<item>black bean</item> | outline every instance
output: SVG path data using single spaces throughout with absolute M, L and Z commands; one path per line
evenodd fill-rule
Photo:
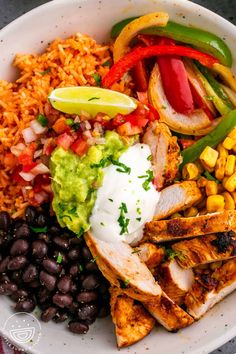
M 78 264 L 75 264 L 71 266 L 69 270 L 69 274 L 73 277 L 75 277 L 79 275 L 80 273 L 80 269 Z
M 79 292 L 78 291 L 78 284 L 77 283 L 73 283 L 72 281 L 71 289 L 70 290 L 72 294 Z
M 72 283 L 71 278 L 68 276 L 62 276 L 59 280 L 57 284 L 58 289 L 61 293 L 65 294 L 69 292 L 70 292 L 71 287 Z
M 23 280 L 25 283 L 29 283 L 35 280 L 38 276 L 38 272 L 36 266 L 35 266 L 31 264 L 25 269 L 25 270 L 23 274 Z
M 19 270 L 25 267 L 27 263 L 28 262 L 26 257 L 24 256 L 17 256 L 13 258 L 9 261 L 8 266 L 8 270 Z
M 85 269 L 89 272 L 90 272 L 94 273 L 92 272 L 98 272 L 99 270 L 99 269 L 96 264 L 95 262 L 89 262 L 85 265 Z
M 41 320 L 44 322 L 48 322 L 52 320 L 56 314 L 57 312 L 57 308 L 55 307 L 49 306 L 51 307 L 49 307 L 41 313 Z
M 51 275 L 44 271 L 41 271 L 40 274 L 40 278 L 41 284 L 45 286 L 49 291 L 53 291 L 55 289 L 57 278 L 53 275 Z
M 40 287 L 41 285 L 41 283 L 37 280 L 35 280 L 29 283 L 27 283 L 30 288 L 35 289 Z
M 13 283 L 4 283 L 6 284 L 1 284 L 0 287 L 0 295 L 11 295 L 17 291 L 17 285 Z
M 8 236 L 7 238 L 7 233 L 2 230 L 0 230 L 0 244 L 1 250 L 3 246 L 6 245 L 7 245 L 7 240 Z
M 100 285 L 98 278 L 93 274 L 89 274 L 91 275 L 86 276 L 84 280 L 82 282 L 82 287 L 87 290 L 92 290 L 96 288 Z
M 71 249 L 68 254 L 68 258 L 73 261 L 77 261 L 80 257 L 80 251 L 77 249 Z
M 22 289 L 20 289 L 18 290 L 11 295 L 11 299 L 16 302 L 18 302 L 20 300 L 26 300 L 24 299 L 28 298 L 29 294 L 26 290 Z
M 93 324 L 96 320 L 96 316 L 88 318 L 86 320 L 82 320 L 84 321 L 82 322 L 86 324 L 89 325 Z
M 45 227 L 47 224 L 47 218 L 44 214 L 40 213 L 37 218 L 36 221 L 37 228 L 38 227 Z
M 80 305 L 76 302 L 73 302 L 68 308 L 68 310 L 70 313 L 71 314 L 74 316 L 77 315 L 78 310 L 79 306 Z
M 0 229 L 6 231 L 10 228 L 11 224 L 11 219 L 8 213 L 4 211 L 3 211 L 1 212 L 0 213 Z
M 72 296 L 68 295 L 70 294 L 65 294 L 57 293 L 53 296 L 53 303 L 61 308 L 69 307 L 72 304 L 73 300 Z
M 69 240 L 66 238 L 61 236 L 57 236 L 53 238 L 53 242 L 60 248 L 64 250 L 68 250 L 69 246 Z
M 25 213 L 25 217 L 28 224 L 32 226 L 35 226 L 35 223 L 37 215 L 37 210 L 32 206 L 28 206 L 26 209 Z
M 17 239 L 12 245 L 11 249 L 10 250 L 10 254 L 13 256 L 23 255 L 27 254 L 29 248 L 29 244 L 26 240 L 22 239 Z
M 95 301 L 98 297 L 98 293 L 95 291 L 85 291 L 80 293 L 76 296 L 76 300 L 81 303 L 89 303 Z
M 83 243 L 84 242 L 82 237 L 72 237 L 72 239 L 71 237 L 69 241 L 70 245 L 70 246 L 74 247 L 77 246 L 77 247 L 82 245 Z
M 62 266 L 55 261 L 56 260 L 50 259 L 44 259 L 42 263 L 43 266 L 45 270 L 49 272 L 51 274 L 59 274 L 62 270 Z
M 23 283 L 22 276 L 22 270 L 17 270 L 15 271 L 10 274 L 11 280 L 15 283 L 19 285 Z
M 19 300 L 15 306 L 15 310 L 21 312 L 32 312 L 35 308 L 35 304 L 34 300 L 30 299 L 25 299 L 27 300 L 20 301 Z
M 48 247 L 44 241 L 40 240 L 37 240 L 32 243 L 32 253 L 35 257 L 40 259 L 46 256 L 46 255 L 48 251 Z
M 48 234 L 44 233 L 39 233 L 38 235 L 38 239 L 43 241 L 47 244 L 49 244 L 51 241 L 50 236 Z
M 3 259 L 0 263 L 0 273 L 4 273 L 7 269 L 9 261 L 10 261 L 10 257 L 8 255 L 7 257 Z
M 0 282 L 1 284 L 10 283 L 11 282 L 9 277 L 5 274 L 1 274 L 0 277 Z
M 30 230 L 29 226 L 25 223 L 22 224 L 18 227 L 16 228 L 15 233 L 15 237 L 18 238 L 28 238 L 30 235 Z
M 93 257 L 88 247 L 86 246 L 85 245 L 82 249 L 82 254 L 83 258 L 87 261 L 89 261 L 93 259 Z
M 91 304 L 89 305 L 87 304 L 83 306 L 78 310 L 78 316 L 79 320 L 84 320 L 92 318 L 97 315 L 98 311 L 98 306 L 95 304 Z
M 53 321 L 57 323 L 61 323 L 67 320 L 68 319 L 68 315 L 67 312 L 63 311 L 58 311 L 53 319 Z
M 89 326 L 81 322 L 77 322 L 71 321 L 70 323 L 69 321 L 68 327 L 71 332 L 78 334 L 86 334 L 88 332 L 89 328 Z
M 41 288 L 38 293 L 37 296 L 37 297 L 39 304 L 44 304 L 42 303 L 48 302 L 48 301 L 50 297 L 50 292 L 45 288 Z
M 61 230 L 59 226 L 54 225 L 52 226 L 51 226 L 48 232 L 53 236 L 58 236 L 61 232 Z

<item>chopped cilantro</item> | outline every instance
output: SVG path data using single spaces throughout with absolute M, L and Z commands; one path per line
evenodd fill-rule
M 108 159 L 104 158 L 102 159 L 101 159 L 99 163 L 95 164 L 93 164 L 92 163 L 91 168 L 98 168 L 102 167 L 102 168 L 108 165 L 109 162 Z
M 120 228 L 121 228 L 120 235 L 123 235 L 124 233 L 128 233 L 128 227 L 130 219 L 126 218 L 125 215 L 129 211 L 127 210 L 127 206 L 126 204 L 122 202 L 120 208 L 119 206 L 120 214 L 120 215 L 117 221 L 118 221 Z
M 131 168 L 124 164 L 116 160 L 112 159 L 110 159 L 111 163 L 116 166 L 118 166 L 121 168 L 117 168 L 116 171 L 123 173 L 125 173 L 130 174 L 131 170 Z
M 128 286 L 130 282 L 130 280 L 129 279 L 125 279 L 124 281 L 120 279 L 118 279 L 118 280 L 120 284 L 120 288 L 122 289 L 126 289 Z
M 181 260 L 182 259 L 183 261 L 184 257 L 185 256 L 181 253 L 183 252 L 173 250 L 172 248 L 166 248 L 165 251 L 165 255 L 168 260 L 172 260 L 176 257 L 177 257 Z
M 41 227 L 37 228 L 38 227 L 32 227 L 31 225 L 30 229 L 35 233 L 44 233 L 48 231 L 48 227 L 47 226 L 43 227 L 39 228 Z
M 48 121 L 47 117 L 43 116 L 45 115 L 39 114 L 38 113 L 37 120 L 43 127 L 46 127 L 48 125 Z
M 60 264 L 62 263 L 63 258 L 61 254 L 59 253 L 57 257 L 57 263 Z
M 140 249 L 134 249 L 132 252 L 132 254 L 140 253 Z
M 49 66 L 46 70 L 41 72 L 42 77 L 43 76 L 49 73 L 50 71 L 51 73 L 51 69 Z
M 149 155 L 147 158 L 148 161 L 152 161 L 152 155 Z
M 107 199 L 111 202 L 113 202 L 113 199 L 109 198 Z
M 101 97 L 90 97 L 92 98 L 88 99 L 88 101 L 97 100 L 101 99 L 99 98 Z
M 102 222 L 100 222 L 101 227 L 102 226 L 104 226 L 106 225 Z
M 135 219 L 140 222 L 141 221 L 141 217 L 139 217 L 137 218 Z
M 100 257 L 97 256 L 95 257 L 90 261 L 93 263 L 97 262 L 95 261 Z
M 95 81 L 97 86 L 101 86 L 101 77 L 97 74 L 99 73 L 95 73 L 91 76 L 93 77 Z
M 110 60 L 105 61 L 102 65 L 104 67 L 110 67 L 111 63 Z
M 137 213 L 137 214 L 141 215 L 141 209 L 139 207 L 136 209 Z
M 146 179 L 143 183 L 142 185 L 144 189 L 144 190 L 148 191 L 150 189 L 150 185 L 149 185 L 151 181 L 152 181 L 154 177 L 153 172 L 152 170 L 147 170 L 146 173 L 146 175 L 138 176 L 138 178 L 146 178 Z
M 79 264 L 78 265 L 79 269 L 82 273 L 84 269 L 83 265 Z

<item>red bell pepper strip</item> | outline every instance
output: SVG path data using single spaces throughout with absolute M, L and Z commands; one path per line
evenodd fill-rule
M 214 64 L 220 62 L 212 56 L 191 48 L 183 46 L 172 46 L 164 45 L 162 46 L 156 45 L 143 48 L 138 48 L 133 50 L 117 62 L 104 77 L 102 81 L 102 86 L 108 88 L 109 88 L 116 82 L 121 79 L 126 72 L 134 67 L 139 61 L 153 56 L 174 55 L 182 56 L 194 59 L 199 61 L 203 65 L 211 68 Z
M 136 91 L 144 92 L 147 91 L 148 87 L 148 77 L 144 61 L 142 60 L 140 60 L 134 67 L 132 70 L 132 75 L 134 82 Z
M 165 56 L 157 57 L 157 62 L 159 66 L 164 91 L 169 102 L 174 109 L 176 111 L 183 114 L 191 114 L 194 110 L 194 104 L 189 82 L 188 80 L 187 73 L 182 60 L 179 56 L 173 56 Z M 167 38 L 160 38 L 158 45 L 166 45 L 175 46 L 175 41 Z
M 197 91 L 193 86 L 194 85 L 190 85 L 194 102 L 197 107 L 197 108 L 201 108 L 208 116 L 210 120 L 214 120 L 215 117 L 213 115 L 211 111 L 208 107 L 204 101 L 203 97 L 201 97 Z

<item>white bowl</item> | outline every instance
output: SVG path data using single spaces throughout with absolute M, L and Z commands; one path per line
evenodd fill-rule
M 16 73 L 11 64 L 16 53 L 29 53 L 42 51 L 49 42 L 57 37 L 65 37 L 77 32 L 88 34 L 102 42 L 107 40 L 112 25 L 123 18 L 155 11 L 167 11 L 173 21 L 193 25 L 212 32 L 225 39 L 233 51 L 234 61 L 234 67 L 236 71 L 236 28 L 224 19 L 212 12 L 186 0 L 94 0 L 57 0 L 48 3 L 24 15 L 0 31 L 0 78 L 10 80 L 14 78 Z M 154 329 L 151 334 L 138 344 L 122 350 L 122 354 L 142 354 L 146 353 L 153 354 L 197 354 L 208 353 L 221 345 L 236 335 L 235 307 L 236 294 L 232 294 L 212 310 L 201 320 L 190 327 L 175 334 L 169 333 L 159 326 Z M 63 354 L 116 354 L 117 350 L 111 320 L 107 318 L 96 322 L 90 329 L 89 333 L 84 336 L 73 335 L 65 329 L 65 325 L 46 324 L 42 323 L 42 335 L 40 340 L 30 352 L 40 354 L 58 353 Z M 0 296 L 0 333 L 6 334 L 3 329 L 5 321 L 13 314 L 10 307 L 11 302 L 6 298 Z

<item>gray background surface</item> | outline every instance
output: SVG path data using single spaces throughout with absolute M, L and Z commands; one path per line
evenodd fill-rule
M 35 7 L 50 1 L 40 0 L 0 0 L 0 28 L 4 27 L 7 24 L 19 16 Z M 226 18 L 230 21 L 236 24 L 236 0 L 194 0 L 194 2 L 206 7 Z M 236 338 L 235 338 L 220 348 L 210 354 L 216 354 L 220 353 L 227 354 L 236 354 Z M 231 309 L 234 311 L 236 309 Z M 117 0 L 110 0 L 115 1 Z

